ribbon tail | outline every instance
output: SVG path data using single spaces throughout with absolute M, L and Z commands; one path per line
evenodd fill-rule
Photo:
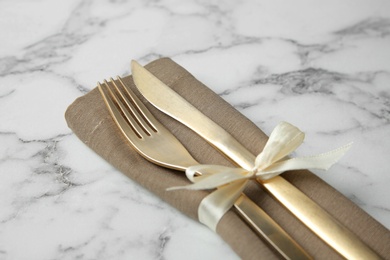
M 314 156 L 306 157 L 301 157 L 284 160 L 273 164 L 273 165 L 259 172 L 256 176 L 263 180 L 267 180 L 283 172 L 291 170 L 309 169 L 310 168 L 316 169 L 327 170 L 341 158 L 351 147 L 352 143 L 346 145 L 334 150 Z
M 179 189 L 196 190 L 212 189 L 234 182 L 244 179 L 250 178 L 244 174 L 248 172 L 241 168 L 234 168 L 222 166 L 212 165 L 200 165 L 198 166 L 193 166 L 189 167 L 186 171 L 187 178 L 194 182 L 193 184 L 182 186 L 168 188 L 167 190 L 175 190 Z M 197 172 L 201 174 L 200 176 L 196 176 Z
M 199 221 L 209 227 L 211 230 L 216 231 L 217 225 L 219 221 L 226 212 L 232 207 L 243 191 L 248 180 L 246 178 L 245 180 L 237 181 L 224 186 L 220 187 L 202 200 L 198 209 L 198 215 Z
M 231 170 L 231 167 L 228 167 L 219 165 L 215 165 L 199 164 L 201 165 L 196 165 L 188 167 L 185 172 L 187 177 L 190 181 L 194 183 L 199 181 L 209 176 L 222 172 Z

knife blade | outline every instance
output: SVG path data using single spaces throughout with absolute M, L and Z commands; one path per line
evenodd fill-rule
M 207 141 L 218 150 L 240 166 L 245 169 L 250 170 L 254 167 L 255 156 L 250 152 L 226 131 L 205 115 L 196 108 L 172 89 L 135 61 L 131 62 L 133 78 L 136 86 L 144 97 L 153 105 L 161 111 L 187 126 Z M 268 181 L 264 181 L 257 180 L 265 189 L 294 215 L 318 236 L 341 255 L 349 259 L 381 259 L 378 255 L 355 235 L 313 201 L 294 186 L 281 177 L 277 176 Z

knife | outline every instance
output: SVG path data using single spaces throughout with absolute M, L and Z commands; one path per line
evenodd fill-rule
M 186 100 L 135 61 L 131 62 L 133 78 L 136 86 L 144 97 L 159 110 L 177 120 L 191 129 L 211 144 L 218 150 L 247 171 L 253 169 L 256 157 L 221 127 L 201 112 Z M 282 177 L 278 176 L 266 181 L 257 180 L 264 188 L 268 192 L 310 229 L 331 247 L 341 255 L 348 259 L 381 259 L 378 255 L 355 235 L 317 204 Z

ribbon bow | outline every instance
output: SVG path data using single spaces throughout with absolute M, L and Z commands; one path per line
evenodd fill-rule
M 219 221 L 226 212 L 231 208 L 242 192 L 250 179 L 256 179 L 267 180 L 289 170 L 310 169 L 308 168 L 327 170 L 343 156 L 351 147 L 351 143 L 334 150 L 314 156 L 307 157 L 289 158 L 287 156 L 303 143 L 304 137 L 304 133 L 294 126 L 285 122 L 280 122 L 272 132 L 262 152 L 256 157 L 253 169 L 248 171 L 242 168 L 235 168 L 216 165 L 197 165 L 187 168 L 186 173 L 187 178 L 194 183 L 189 185 L 169 188 L 168 190 L 182 189 L 193 190 L 217 189 L 203 199 L 198 210 L 199 221 L 215 231 Z

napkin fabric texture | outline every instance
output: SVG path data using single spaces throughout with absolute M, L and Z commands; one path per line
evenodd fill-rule
M 112 119 L 97 88 L 74 101 L 66 112 L 66 118 L 68 125 L 78 137 L 82 141 L 103 158 L 127 176 L 167 202 L 192 219 L 197 220 L 197 209 L 201 200 L 209 193 L 206 191 L 188 191 L 184 190 L 166 191 L 169 187 L 185 185 L 189 183 L 183 172 L 162 168 L 151 163 L 136 153 L 124 138 Z M 254 124 L 216 94 L 200 82 L 186 70 L 167 57 L 149 63 L 146 68 L 218 124 L 228 131 L 253 153 L 258 154 L 264 146 L 268 137 Z M 282 176 L 311 198 L 353 232 L 385 259 L 390 257 L 390 234 L 389 230 L 376 221 L 352 202 L 319 178 L 307 170 L 306 171 L 285 172 Z M 316 259 L 341 259 L 342 257 L 329 247 L 259 186 L 256 182 L 251 182 L 244 192 L 264 210 L 301 245 Z M 232 208 L 221 220 L 217 228 L 217 232 L 242 259 L 279 259 L 279 255 L 251 230 Z M 159 120 L 176 136 L 200 163 L 233 166 L 225 157 L 221 155 L 202 139 L 186 127 L 157 110 L 144 99 L 136 89 L 131 76 L 122 78 L 143 101 L 155 116 Z

